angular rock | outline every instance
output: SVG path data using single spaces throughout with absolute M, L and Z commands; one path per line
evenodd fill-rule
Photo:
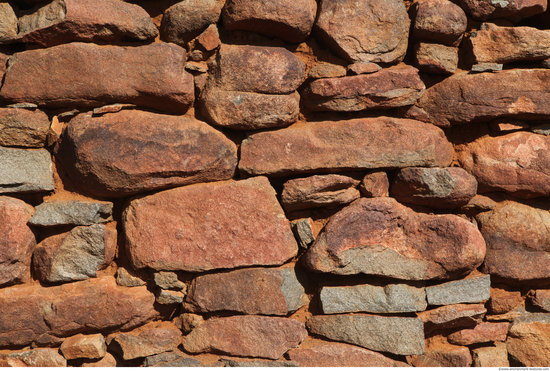
M 43 149 L 32 150 L 13 148 L 0 147 L 0 193 L 15 193 L 38 192 L 51 191 L 54 189 L 53 168 L 51 156 L 47 150 Z
M 502 27 L 489 23 L 483 23 L 479 31 L 473 32 L 469 39 L 472 45 L 474 57 L 478 63 L 507 63 L 519 61 L 539 60 L 543 60 L 550 57 L 550 30 L 541 30 L 531 27 Z
M 457 48 L 438 44 L 426 43 L 419 43 L 415 45 L 415 54 L 417 66 L 419 70 L 429 73 L 440 74 L 446 74 L 451 75 L 456 72 L 459 58 Z
M 172 351 L 146 357 L 142 367 L 197 367 L 204 366 L 203 363 L 198 360 L 189 357 L 188 358 L 186 354 L 175 351 Z
M 123 225 L 127 240 L 127 249 L 130 260 L 136 269 L 148 267 L 158 270 L 182 270 L 198 272 L 214 269 L 231 268 L 254 265 L 280 265 L 297 254 L 298 248 L 289 224 L 276 198 L 275 192 L 266 177 L 258 177 L 245 180 L 195 185 L 165 191 L 130 202 L 123 215 Z
M 351 62 L 372 62 L 393 63 L 402 61 L 407 51 L 410 21 L 404 3 L 398 0 L 375 0 L 367 2 L 358 2 L 354 0 L 322 0 L 319 5 L 318 14 L 314 29 L 318 37 L 342 57 Z
M 110 353 L 106 353 L 104 357 L 102 359 L 98 360 L 87 360 L 81 364 L 81 367 L 116 367 L 117 365 L 117 361 Z
M 547 8 L 547 2 L 544 0 L 527 0 L 505 1 L 481 0 L 461 0 L 462 7 L 477 20 L 483 20 L 499 18 L 506 18 L 515 22 L 527 17 L 544 12 Z
M 0 146 L 6 146 L 29 147 L 39 148 L 45 146 L 46 138 L 50 125 L 48 117 L 45 113 L 39 110 L 32 111 L 27 109 L 7 108 L 0 108 Z M 0 2 L 0 7 L 3 5 Z M 0 63 L 2 62 L 0 57 Z
M 266 2 L 261 0 L 230 0 L 226 2 L 223 12 L 223 20 L 224 26 L 228 31 L 241 30 L 255 32 L 270 37 L 279 38 L 290 43 L 299 43 L 304 41 L 309 36 L 315 20 L 317 8 L 317 3 L 313 0 L 279 0 Z
M 515 319 L 508 333 L 508 337 L 506 342 L 509 355 L 513 359 L 519 362 L 526 367 L 546 367 L 550 354 L 550 349 L 548 346 L 548 339 L 550 335 L 550 315 L 546 314 L 533 314 Z
M 476 195 L 477 189 L 477 180 L 463 169 L 458 167 L 442 168 L 429 168 L 409 167 L 398 171 L 391 188 L 391 196 L 401 202 L 426 206 L 437 209 L 444 208 L 457 208 L 465 205 Z
M 380 117 L 339 121 L 332 121 L 308 123 L 281 130 L 256 133 L 248 136 L 242 143 L 240 148 L 241 154 L 238 168 L 243 174 L 284 176 L 294 174 L 318 172 L 333 172 L 356 169 L 395 168 L 414 166 L 449 166 L 453 156 L 453 149 L 441 130 L 433 126 L 413 120 L 409 120 Z
M 442 336 L 437 336 L 426 340 L 426 349 L 425 356 L 437 362 L 444 367 L 470 367 L 472 363 L 472 358 L 470 354 L 470 350 L 466 347 L 449 344 Z
M 550 118 L 550 87 L 543 83 L 550 78 L 550 69 L 514 69 L 493 73 L 484 73 L 478 74 L 458 73 L 427 89 L 419 100 L 417 105 L 434 125 L 445 127 L 457 124 L 468 124 L 472 122 L 486 122 L 494 118 L 507 117 L 528 120 L 540 120 Z M 485 89 L 478 89 L 481 85 Z M 511 85 L 515 89 L 509 89 Z
M 146 11 L 138 5 L 126 3 L 115 0 L 56 0 L 46 5 L 41 4 L 29 11 L 24 11 L 19 20 L 19 34 L 11 41 L 36 44 L 42 47 L 46 47 L 78 41 L 91 42 L 106 42 L 113 43 L 120 42 L 152 40 L 159 34 L 150 17 Z
M 117 233 L 115 229 L 111 229 L 103 225 L 96 224 L 91 226 L 83 226 L 75 227 L 69 232 L 48 237 L 38 244 L 33 256 L 34 271 L 39 279 L 44 282 L 68 282 L 87 279 L 96 276 L 98 271 L 107 267 L 115 257 L 117 240 Z
M 178 304 L 183 302 L 185 297 L 185 293 L 180 291 L 168 290 L 160 289 L 157 293 L 156 302 L 163 305 L 167 305 Z
M 302 367 L 404 367 L 403 363 L 396 361 L 381 354 L 353 345 L 341 343 L 329 342 L 309 338 L 301 344 L 299 348 L 290 349 L 287 354 L 289 359 L 298 363 Z
M 143 324 L 155 319 L 159 314 L 154 308 L 154 295 L 144 287 L 128 288 L 117 287 L 115 279 L 109 276 L 96 279 L 50 287 L 43 287 L 35 285 L 8 288 L 0 290 L 0 346 L 28 345 L 42 334 L 49 334 L 62 337 L 85 331 L 122 330 L 127 330 Z M 118 308 L 110 311 L 105 308 Z
M 475 195 L 468 203 L 461 208 L 465 210 L 489 211 L 493 209 L 497 206 L 497 202 L 488 197 L 480 195 Z
M 0 355 L 0 361 L 2 358 L 12 367 L 33 367 L 37 368 L 54 367 L 67 367 L 67 360 L 61 355 L 59 353 L 57 349 L 53 349 L 45 348 L 41 349 L 35 349 L 26 351 L 14 352 L 7 355 Z
M 197 277 L 192 281 L 183 308 L 190 311 L 199 312 L 232 311 L 247 314 L 285 315 L 298 309 L 308 301 L 302 284 L 299 280 L 294 268 L 274 269 L 256 268 L 242 269 L 230 272 L 205 275 Z
M 497 314 L 495 315 L 507 313 L 511 311 L 521 305 L 524 301 L 520 290 L 515 290 L 509 287 L 502 285 L 496 285 L 495 287 L 491 287 L 491 298 L 488 303 L 488 308 L 491 314 Z
M 30 279 L 30 269 L 32 254 L 36 245 L 36 240 L 35 236 L 27 224 L 33 212 L 33 207 L 20 200 L 4 196 L 0 196 L 0 286 L 11 284 L 24 283 Z
M 303 323 L 293 319 L 273 317 L 251 316 L 238 316 L 210 319 L 199 325 L 188 335 L 184 337 L 183 344 L 184 349 L 191 353 L 196 353 L 217 351 L 236 356 L 249 357 L 257 357 L 273 359 L 278 359 L 290 349 L 299 345 L 308 335 Z
M 509 367 L 507 347 L 505 343 L 499 343 L 492 347 L 487 347 L 477 348 L 472 350 L 473 366 L 476 367 Z
M 142 286 L 146 285 L 146 282 L 136 276 L 134 271 L 130 269 L 130 271 L 123 267 L 118 267 L 117 272 L 116 281 L 119 286 L 131 287 Z
M 363 273 L 409 280 L 420 280 L 448 278 L 455 277 L 471 271 L 481 264 L 485 255 L 485 242 L 476 227 L 471 223 L 455 215 L 430 215 L 417 213 L 389 198 L 361 198 L 332 217 L 314 243 L 305 254 L 303 262 L 306 267 L 315 271 L 346 275 Z
M 173 5 L 164 12 L 160 28 L 160 34 L 163 41 L 174 43 L 179 45 L 185 47 L 187 43 L 204 31 L 209 25 L 217 23 L 221 13 L 221 6 L 219 1 L 213 0 L 184 0 Z
M 182 114 L 186 112 L 194 100 L 193 76 L 184 71 L 186 55 L 185 50 L 178 46 L 166 43 L 160 43 L 136 47 L 101 46 L 93 44 L 76 42 L 44 49 L 30 50 L 14 54 L 10 59 L 10 67 L 6 72 L 3 85 L 0 91 L 0 98 L 10 103 L 27 102 L 50 108 L 71 107 L 75 106 L 89 108 L 101 106 L 111 103 L 130 103 L 153 109 Z M 36 75 L 37 70 L 42 72 Z
M 153 278 L 155 285 L 163 289 L 167 289 L 167 290 L 171 289 L 180 290 L 186 288 L 185 283 L 179 281 L 176 273 L 172 272 L 157 272 L 159 273 L 154 273 Z
M 545 311 L 550 312 L 550 290 L 546 289 L 538 289 L 540 290 L 535 290 L 534 294 L 531 299 L 532 303 L 536 306 L 540 308 Z
M 384 286 L 380 286 L 366 284 L 362 285 L 339 287 L 323 287 L 320 292 L 320 299 L 321 308 L 324 314 L 330 314 L 352 312 L 391 313 L 414 312 L 426 310 L 426 294 L 423 287 L 417 287 L 404 284 L 391 284 Z
M 70 200 L 55 200 L 44 202 L 36 207 L 36 210 L 29 222 L 30 225 L 43 227 L 69 225 L 88 225 L 104 223 L 112 221 L 112 212 L 113 204 L 110 202 L 90 201 Z
M 306 250 L 313 241 L 314 241 L 318 234 L 317 228 L 315 226 L 311 218 L 302 218 L 291 222 L 291 226 L 300 247 Z
M 339 78 L 319 79 L 311 82 L 302 95 L 304 104 L 307 109 L 314 111 L 358 111 L 372 109 L 390 109 L 414 104 L 425 90 L 425 85 L 420 79 L 416 68 L 409 66 L 396 66 L 373 73 L 354 76 L 347 76 Z
M 358 75 L 363 74 L 369 74 L 377 72 L 381 70 L 381 67 L 375 63 L 369 62 L 357 62 L 359 63 L 355 63 L 348 65 L 347 70 L 349 72 L 352 74 Z
M 360 188 L 361 193 L 366 197 L 389 197 L 389 180 L 386 172 L 382 171 L 373 171 L 366 174 L 361 183 Z
M 175 324 L 176 326 L 181 329 L 184 334 L 188 334 L 190 332 L 200 324 L 204 321 L 202 316 L 196 314 L 190 313 L 183 313 L 176 319 Z
M 87 359 L 102 359 L 106 354 L 106 349 L 105 340 L 101 334 L 88 335 L 78 334 L 65 339 L 60 348 L 60 352 L 63 354 L 64 358 L 68 360 L 84 358 Z
M 108 340 L 110 349 L 112 349 L 126 360 L 130 360 L 175 350 L 181 342 L 181 332 L 173 325 L 169 323 L 162 323 L 146 326 L 127 333 L 121 333 Z
M 219 32 L 215 24 L 211 24 L 211 25 L 207 27 L 205 31 L 204 31 L 197 37 L 196 42 L 196 46 L 203 49 L 207 51 L 212 51 L 216 49 L 220 46 L 221 42 L 219 36 Z
M 448 341 L 453 344 L 465 346 L 475 344 L 498 341 L 502 342 L 506 340 L 509 324 L 508 322 L 498 322 L 494 323 L 488 322 L 482 322 L 473 329 L 463 329 L 448 336 Z
M 18 19 L 12 6 L 8 2 L 0 3 L 0 41 L 6 40 L 12 38 L 16 36 L 18 31 Z
M 418 318 L 422 320 L 426 334 L 433 332 L 433 330 L 444 328 L 471 327 L 475 326 L 481 322 L 487 310 L 485 309 L 483 304 L 456 304 L 445 306 L 419 313 L 417 313 Z
M 511 201 L 506 201 L 498 205 L 493 211 L 478 214 L 476 218 L 480 226 L 480 230 L 487 244 L 487 251 L 482 272 L 504 278 L 519 280 L 540 279 L 550 277 L 550 258 L 548 254 L 550 247 L 550 232 L 546 227 L 550 222 L 550 213 L 545 210 L 528 206 Z
M 361 315 L 322 315 L 311 317 L 306 323 L 309 331 L 315 334 L 323 336 L 336 341 L 340 341 L 361 346 L 370 350 L 386 352 L 402 355 L 419 354 L 424 354 L 424 333 L 422 323 L 418 318 L 411 318 L 387 317 Z
M 491 284 L 490 275 L 484 275 L 482 276 L 453 281 L 434 286 L 430 286 L 426 287 L 426 297 L 429 305 L 446 305 L 464 303 L 476 303 L 488 300 L 490 299 L 490 294 Z
M 346 75 L 346 70 L 343 66 L 327 63 L 320 63 L 311 68 L 308 73 L 308 78 L 316 79 L 323 78 L 328 78 L 341 77 Z
M 79 115 L 71 121 L 65 134 L 65 138 L 56 155 L 68 171 L 71 177 L 84 190 L 100 197 L 123 197 L 131 194 L 181 185 L 230 179 L 233 175 L 237 162 L 236 145 L 222 134 L 205 123 L 191 118 L 130 110 L 93 118 L 89 113 Z M 146 131 L 147 137 L 142 136 Z
M 467 27 L 467 17 L 461 7 L 447 0 L 420 0 L 415 3 L 414 11 L 415 15 L 412 29 L 413 35 L 416 39 L 430 41 L 452 46 L 458 46 Z

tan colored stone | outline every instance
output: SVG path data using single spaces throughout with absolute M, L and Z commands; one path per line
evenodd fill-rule
M 362 194 L 367 197 L 389 197 L 389 180 L 386 172 L 382 171 L 373 171 L 366 174 L 361 183 L 360 189 Z
M 45 149 L 28 149 L 0 147 L 0 193 L 18 193 L 45 192 L 54 190 L 53 168 L 52 157 L 50 153 Z
M 121 333 L 109 339 L 108 338 L 109 348 L 118 353 L 122 356 L 124 360 L 130 360 L 175 350 L 181 342 L 181 331 L 172 324 L 164 322 L 160 322 L 147 325 L 127 333 Z
M 425 356 L 436 361 L 444 367 L 470 367 L 472 363 L 472 359 L 469 348 L 450 344 L 441 336 L 436 336 L 431 338 L 426 339 L 426 347 Z
M 457 46 L 467 28 L 467 17 L 461 7 L 447 0 L 421 0 L 414 3 L 414 14 L 412 31 L 413 35 L 416 39 L 425 40 L 443 44 Z
M 18 31 L 18 19 L 16 14 L 11 4 L 7 2 L 2 2 L 4 3 L 0 3 L 0 41 L 10 39 L 16 36 Z
M 320 63 L 311 68 L 308 73 L 308 78 L 318 79 L 321 78 L 328 78 L 341 77 L 346 75 L 346 70 L 343 66 L 327 63 Z
M 426 334 L 433 332 L 433 330 L 442 328 L 471 327 L 481 323 L 482 320 L 487 311 L 482 304 L 456 304 L 445 306 L 419 313 L 416 315 L 422 320 Z
M 452 344 L 461 345 L 463 346 L 481 343 L 492 342 L 505 342 L 508 331 L 509 323 L 505 322 L 500 322 L 494 323 L 484 322 L 479 324 L 474 328 L 461 330 L 448 336 L 448 341 Z
M 32 147 L 37 148 L 44 147 L 50 124 L 48 117 L 45 113 L 39 110 L 31 111 L 31 110 L 12 108 L 0 108 L 0 146 Z M 0 63 L 2 62 L 0 57 Z
M 536 306 L 544 310 L 545 311 L 550 312 L 550 290 L 546 289 L 538 289 L 540 290 L 535 290 L 534 293 L 531 298 L 532 303 Z
M 457 48 L 438 44 L 420 42 L 414 46 L 417 68 L 424 72 L 438 74 L 446 74 L 451 75 L 456 72 L 459 59 Z
M 93 360 L 87 361 L 81 364 L 81 367 L 115 367 L 117 366 L 117 362 L 115 358 L 109 353 L 106 353 L 104 357 L 102 359 L 98 360 Z
M 57 367 L 67 367 L 67 360 L 59 354 L 58 349 L 42 348 L 24 351 L 14 352 L 5 356 L 0 356 L 2 358 L 12 367 L 32 367 L 36 368 Z
M 550 356 L 550 345 L 548 341 L 550 334 L 550 315 L 546 314 L 530 314 L 516 319 L 510 328 L 506 344 L 509 355 L 514 359 L 526 367 L 547 367 Z
M 105 340 L 101 334 L 89 335 L 78 334 L 68 338 L 61 344 L 60 351 L 67 360 L 84 358 L 89 359 L 102 359 L 106 354 L 106 349 Z
M 505 343 L 499 343 L 492 347 L 487 347 L 477 348 L 472 350 L 473 366 L 476 367 L 490 367 L 494 368 L 499 367 L 510 367 L 509 363 L 508 358 L 507 348 Z

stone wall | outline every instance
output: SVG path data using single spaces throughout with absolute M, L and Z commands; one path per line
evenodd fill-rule
M 548 366 L 550 358 L 550 126 L 550 18 L 546 1 L 436 0 L 183 0 L 56 0 L 0 2 L 0 280 L 0 366 L 485 366 Z

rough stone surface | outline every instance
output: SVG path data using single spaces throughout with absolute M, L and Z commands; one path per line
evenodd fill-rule
M 0 196 L 0 286 L 27 282 L 30 278 L 30 269 L 32 254 L 36 245 L 36 240 L 35 236 L 27 224 L 34 210 L 33 207 L 20 200 L 4 196 Z
M 545 119 L 550 117 L 550 87 L 545 83 L 550 77 L 550 69 L 514 69 L 491 73 L 472 74 L 464 73 L 458 73 L 427 89 L 418 102 L 418 106 L 426 115 L 428 120 L 439 127 L 448 127 L 455 124 L 464 124 L 474 122 L 486 122 L 494 118 L 507 117 L 528 120 Z M 481 85 L 485 89 L 478 89 Z M 514 89 L 508 89 L 514 85 Z
M 461 0 L 461 5 L 474 19 L 481 20 L 500 18 L 506 18 L 516 22 L 523 18 L 544 12 L 547 8 L 547 2 L 544 0 L 527 0 L 505 1 L 506 2 L 489 0 Z
M 106 349 L 105 340 L 101 334 L 89 335 L 78 334 L 68 338 L 61 344 L 60 351 L 66 360 L 78 359 L 82 358 L 89 359 L 102 359 L 106 354 Z
M 147 12 L 138 5 L 120 2 L 115 0 L 56 0 L 45 6 L 38 7 L 24 13 L 19 20 L 19 34 L 12 41 L 35 44 L 45 47 L 76 41 L 95 42 L 119 42 L 152 40 L 157 36 L 158 32 Z
M 409 120 L 381 117 L 338 121 L 313 122 L 275 131 L 257 133 L 250 135 L 242 142 L 239 169 L 243 174 L 283 176 L 302 173 L 339 171 L 357 169 L 370 169 L 383 167 L 394 168 L 413 166 L 448 166 L 452 160 L 453 149 L 441 130 L 433 126 L 413 120 Z
M 146 326 L 127 333 L 121 333 L 108 340 L 109 342 L 109 348 L 121 355 L 124 360 L 129 360 L 144 357 L 175 350 L 177 346 L 181 343 L 181 332 L 173 325 L 169 323 L 159 323 L 152 326 Z
M 450 75 L 456 72 L 459 59 L 457 48 L 438 44 L 428 43 L 418 43 L 415 47 L 415 56 L 418 69 L 424 72 L 439 74 L 446 74 Z
M 361 315 L 324 315 L 320 316 L 313 316 L 306 323 L 309 331 L 315 334 L 323 336 L 336 341 L 340 341 L 361 346 L 370 350 L 386 352 L 402 355 L 419 354 L 424 354 L 424 333 L 422 323 L 419 319 L 413 318 L 385 317 Z
M 512 359 L 519 361 L 524 367 L 546 367 L 550 354 L 550 348 L 548 345 L 548 339 L 550 335 L 550 315 L 546 314 L 530 314 L 515 320 L 510 328 L 506 342 L 508 352 Z
M 189 357 L 188 358 L 186 354 L 175 351 L 172 351 L 146 357 L 143 364 L 143 367 L 199 367 L 204 365 L 200 361 Z
M 412 32 L 414 37 L 417 39 L 430 41 L 447 45 L 452 45 L 457 46 L 467 28 L 467 17 L 461 7 L 447 0 L 421 0 L 415 3 Z
M 208 52 L 212 51 L 216 49 L 220 46 L 221 42 L 219 37 L 219 33 L 218 29 L 215 24 L 211 24 L 211 25 L 207 27 L 205 31 L 204 31 L 197 37 L 196 42 L 196 46 L 203 49 Z
M 210 319 L 199 325 L 188 335 L 183 339 L 183 346 L 186 351 L 194 353 L 217 351 L 236 356 L 269 358 L 270 359 L 278 359 L 290 349 L 296 347 L 306 338 L 308 334 L 303 323 L 293 319 L 249 315 L 251 316 L 238 316 Z M 239 339 L 238 343 L 235 339 Z
M 56 155 L 80 187 L 88 192 L 101 197 L 121 197 L 131 194 L 174 186 L 228 179 L 232 177 L 237 163 L 236 145 L 222 134 L 203 122 L 187 117 L 164 115 L 142 111 L 129 110 L 94 118 L 88 113 L 79 115 L 70 122 L 63 142 Z M 147 137 L 142 136 L 146 131 Z
M 391 188 L 391 196 L 395 198 L 400 202 L 426 206 L 439 209 L 442 208 L 454 208 L 464 206 L 476 195 L 477 187 L 477 180 L 463 169 L 458 167 L 442 168 L 428 168 L 410 167 L 398 171 Z
M 6 40 L 12 38 L 16 36 L 18 32 L 18 19 L 12 6 L 8 2 L 0 3 L 0 41 Z
M 36 148 L 44 147 L 50 124 L 48 117 L 45 113 L 39 110 L 32 110 L 12 108 L 0 108 L 0 145 L 3 146 L 29 147 Z M 2 62 L 0 57 L 0 63 Z M 2 3 L 0 4 L 1 9 Z
M 473 366 L 476 367 L 510 367 L 508 356 L 507 347 L 505 343 L 499 343 L 492 347 L 487 347 L 477 348 L 472 350 Z
M 50 191 L 54 189 L 53 168 L 51 156 L 47 150 L 41 149 L 32 150 L 13 148 L 0 147 L 0 193 L 14 193 L 37 192 Z
M 297 254 L 298 248 L 289 224 L 277 200 L 276 195 L 267 178 L 257 177 L 246 180 L 195 185 L 173 189 L 132 201 L 126 209 L 123 216 L 123 223 L 127 240 L 127 250 L 132 264 L 137 268 L 149 267 L 158 270 L 176 270 L 197 271 L 255 265 L 280 265 Z
M 176 326 L 181 329 L 184 334 L 188 334 L 195 328 L 204 321 L 202 316 L 196 314 L 190 313 L 182 313 L 175 321 Z
M 448 336 L 448 341 L 453 344 L 465 346 L 475 344 L 498 341 L 502 342 L 506 340 L 509 324 L 508 322 L 498 322 L 494 323 L 488 322 L 482 322 L 473 329 L 463 329 Z
M 104 357 L 102 359 L 98 360 L 87 360 L 81 364 L 81 367 L 116 367 L 117 365 L 117 361 L 114 357 L 114 356 L 109 353 L 106 353 Z
M 377 72 L 381 70 L 381 68 L 378 64 L 370 62 L 357 62 L 359 63 L 355 63 L 348 65 L 347 70 L 349 73 L 357 75 L 364 74 L 369 74 Z
M 548 312 L 550 312 L 550 290 L 546 289 L 539 289 L 541 290 L 536 290 L 531 298 L 531 302 L 536 306 Z
M 389 198 L 361 198 L 332 217 L 314 243 L 307 251 L 303 262 L 307 267 L 316 271 L 347 275 L 362 273 L 411 280 L 422 280 L 438 278 L 453 277 L 469 272 L 481 264 L 485 255 L 485 242 L 476 227 L 471 223 L 455 215 L 430 215 L 417 213 Z
M 44 282 L 68 282 L 87 279 L 96 276 L 98 271 L 108 266 L 115 256 L 117 239 L 117 231 L 102 225 L 96 224 L 91 226 L 83 226 L 75 227 L 69 232 L 48 237 L 38 244 L 33 256 L 34 271 L 39 279 Z
M 307 109 L 314 111 L 358 111 L 372 109 L 390 109 L 414 104 L 425 90 L 425 85 L 420 79 L 416 68 L 409 66 L 400 65 L 369 74 L 315 80 L 311 82 L 302 95 L 304 104 Z
M 318 231 L 311 218 L 302 218 L 291 222 L 291 226 L 299 245 L 303 249 L 307 249 L 315 239 L 318 235 Z
M 311 68 L 308 73 L 308 78 L 317 79 L 324 78 L 328 78 L 341 77 L 346 75 L 346 70 L 343 66 L 327 63 L 320 63 Z
M 174 272 L 157 272 L 159 273 L 154 273 L 153 278 L 155 285 L 163 289 L 168 289 L 181 290 L 187 287 L 184 283 L 178 280 L 178 275 Z
M 477 63 L 472 66 L 471 71 L 471 72 L 475 73 L 486 72 L 491 72 L 502 71 L 503 69 L 503 64 L 495 63 Z
M 147 283 L 139 277 L 136 276 L 133 270 L 122 267 L 118 267 L 117 272 L 116 281 L 119 286 L 132 287 L 143 286 Z
M 266 2 L 261 0 L 230 0 L 226 2 L 223 12 L 223 20 L 224 26 L 228 31 L 241 30 L 255 32 L 270 37 L 278 38 L 291 43 L 298 43 L 302 42 L 309 36 L 315 20 L 317 9 L 317 4 L 315 0 L 279 0 Z
M 396 0 L 375 0 L 367 2 L 358 2 L 354 0 L 322 0 L 319 5 L 318 14 L 314 29 L 318 37 L 342 57 L 351 62 L 373 62 L 394 63 L 403 60 L 407 49 L 409 32 L 410 20 L 403 2 Z
M 362 181 L 360 186 L 360 190 L 363 195 L 367 197 L 389 197 L 389 188 L 390 186 L 388 177 L 386 172 L 382 171 L 373 171 L 366 174 Z
M 426 347 L 425 356 L 438 362 L 442 367 L 470 367 L 472 363 L 472 359 L 470 351 L 467 347 L 453 345 L 448 343 L 445 339 L 440 336 L 436 336 L 432 338 L 426 339 Z
M 185 113 L 193 102 L 194 90 L 192 75 L 184 71 L 186 55 L 185 50 L 177 45 L 162 43 L 136 47 L 100 46 L 94 44 L 76 42 L 44 49 L 30 50 L 14 54 L 10 59 L 10 67 L 5 74 L 4 83 L 0 91 L 0 98 L 10 103 L 27 102 L 51 108 L 72 107 L 97 107 L 112 103 L 130 103 L 145 107 L 173 113 Z M 35 74 L 38 69 L 41 73 Z
M 524 301 L 520 290 L 516 289 L 500 284 L 491 287 L 491 298 L 488 303 L 488 308 L 491 313 L 496 315 L 508 313 L 515 308 L 521 305 Z
M 490 275 L 484 275 L 478 277 L 468 278 L 461 280 L 453 281 L 433 286 L 426 287 L 426 294 L 428 305 L 446 305 L 464 303 L 476 303 L 490 299 L 490 286 L 491 284 Z
M 550 234 L 546 227 L 550 222 L 550 213 L 545 210 L 528 206 L 511 201 L 501 203 L 492 211 L 480 214 L 477 217 L 481 232 L 487 244 L 487 251 L 482 271 L 486 273 L 500 277 L 519 280 L 538 279 L 550 277 L 550 261 L 548 257 Z
M 275 269 L 257 268 L 251 268 L 222 273 L 205 275 L 195 278 L 191 283 L 184 308 L 196 312 L 233 311 L 245 314 L 286 315 L 298 309 L 306 303 L 307 299 L 303 285 L 299 280 L 294 268 Z
M 61 355 L 59 353 L 57 349 L 41 348 L 26 351 L 14 352 L 7 355 L 0 355 L 0 359 L 6 360 L 10 367 L 32 367 L 36 368 L 55 367 L 67 367 L 67 360 Z
M 105 223 L 113 220 L 112 215 L 113 204 L 110 202 L 70 200 L 57 200 L 45 202 L 37 206 L 35 212 L 29 222 L 30 225 L 45 227 L 67 225 L 88 225 Z
M 328 314 L 354 312 L 389 313 L 414 312 L 425 310 L 427 305 L 426 300 L 426 295 L 423 287 L 417 287 L 404 284 L 391 284 L 384 286 L 379 286 L 367 284 L 363 285 L 359 285 L 340 287 L 323 287 L 320 292 L 320 301 L 322 310 L 324 314 Z
M 164 13 L 160 29 L 161 39 L 167 42 L 171 42 L 185 47 L 187 43 L 204 31 L 209 25 L 217 22 L 221 13 L 221 9 L 220 2 L 215 0 L 185 0 L 179 2 L 167 9 Z
M 156 302 L 163 305 L 169 305 L 182 303 L 185 297 L 185 293 L 180 291 L 170 290 L 159 289 L 157 293 Z
M 482 304 L 455 304 L 451 305 L 445 306 L 419 313 L 416 315 L 423 321 L 425 332 L 428 334 L 434 330 L 443 328 L 472 327 L 480 323 L 487 311 Z

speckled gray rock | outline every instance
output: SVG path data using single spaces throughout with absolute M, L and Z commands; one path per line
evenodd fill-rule
M 490 275 L 483 275 L 483 276 L 453 281 L 434 286 L 426 287 L 426 292 L 427 300 L 429 305 L 446 305 L 462 303 L 476 303 L 490 299 Z
M 110 202 L 70 200 L 56 200 L 42 203 L 36 207 L 36 211 L 33 216 L 29 221 L 30 225 L 45 227 L 50 226 L 73 225 L 88 225 L 105 223 L 113 220 L 112 213 L 113 204 Z
M 186 287 L 184 283 L 178 280 L 177 274 L 173 272 L 159 272 L 154 274 L 153 278 L 156 285 L 163 289 L 175 289 L 180 290 Z
M 395 354 L 404 355 L 423 354 L 425 350 L 423 325 L 421 320 L 417 318 L 384 317 L 365 315 L 324 315 L 320 316 L 314 316 L 308 320 L 306 324 L 310 332 L 315 334 L 324 336 L 330 339 L 358 345 L 371 350 L 387 352 Z
M 51 157 L 49 152 L 43 149 L 33 150 L 0 147 L 0 193 L 27 192 L 35 192 L 50 191 L 54 189 L 54 183 Z
M 323 287 L 320 292 L 320 300 L 323 313 L 328 314 L 352 312 L 393 313 L 422 311 L 426 309 L 426 295 L 423 287 L 417 287 L 404 284 L 390 284 L 386 286 L 380 286 L 366 284 L 362 285 L 339 287 Z
M 298 243 L 301 248 L 306 249 L 315 239 L 317 235 L 317 232 L 311 218 L 302 218 L 291 222 L 291 226 L 296 238 Z
M 187 358 L 185 354 L 174 351 L 172 352 L 167 352 L 156 355 L 146 357 L 143 364 L 143 367 L 199 367 L 204 365 L 198 360 L 188 357 Z

